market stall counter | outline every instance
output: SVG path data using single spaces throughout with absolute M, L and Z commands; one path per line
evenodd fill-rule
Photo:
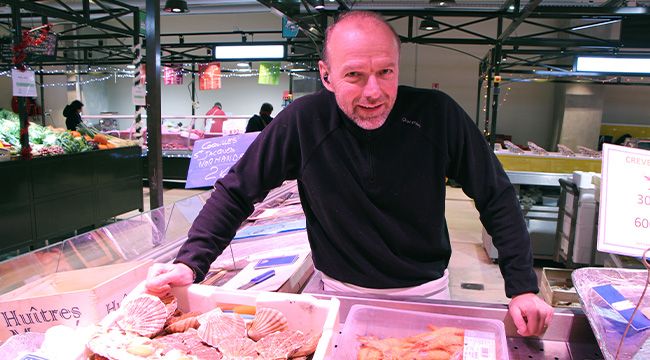
M 469 329 L 478 326 L 465 319 L 475 319 L 474 323 L 484 320 L 496 320 L 503 323 L 505 332 L 508 357 L 473 357 L 473 359 L 485 359 L 490 358 L 501 359 L 590 359 L 597 360 L 603 358 L 586 316 L 579 309 L 555 309 L 554 318 L 545 334 L 539 338 L 524 338 L 517 334 L 515 325 L 507 314 L 508 310 L 506 305 L 475 302 L 434 300 L 415 298 L 400 298 L 371 295 L 349 294 L 328 292 L 323 289 L 322 275 L 317 271 L 304 288 L 303 293 L 313 295 L 318 298 L 336 297 L 340 302 L 340 330 L 334 340 L 335 346 L 348 346 L 349 336 L 344 331 L 349 322 L 357 319 L 347 319 L 356 305 L 376 309 L 376 314 L 383 314 L 384 318 L 376 316 L 371 323 L 364 325 L 361 331 L 357 331 L 357 335 L 382 335 L 370 331 L 378 328 L 372 324 L 384 324 L 385 328 L 405 326 L 398 319 L 403 316 L 416 317 L 416 322 L 423 318 L 432 322 L 436 320 L 436 315 L 456 317 L 456 326 L 470 325 Z M 427 327 L 423 325 L 421 329 L 405 328 L 402 336 L 412 335 L 413 331 L 426 331 Z M 495 351 L 501 345 L 497 334 L 494 339 Z M 449 326 L 448 319 L 442 326 Z M 346 359 L 336 355 L 335 359 Z M 356 352 L 361 345 L 357 343 Z M 482 327 L 484 331 L 490 327 Z M 393 317 L 386 318 L 386 314 Z
M 19 159 L 0 162 L 0 178 L 4 179 L 0 193 L 0 226 L 4 233 L 0 240 L 0 253 L 18 249 L 41 247 L 46 240 L 71 233 L 75 230 L 101 223 L 114 216 L 136 209 L 142 209 L 143 204 L 142 183 L 141 150 L 139 146 L 126 147 L 46 157 L 36 157 L 31 160 L 23 160 Z

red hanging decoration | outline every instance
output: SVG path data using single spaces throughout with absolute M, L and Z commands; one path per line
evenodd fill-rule
M 26 70 L 24 63 L 27 57 L 26 50 L 29 46 L 37 46 L 43 43 L 46 39 L 51 28 L 50 23 L 36 28 L 22 31 L 21 43 L 13 45 L 13 57 L 12 61 L 18 70 L 22 71 Z M 23 158 L 28 160 L 32 158 L 31 151 L 31 147 L 29 143 L 29 120 L 27 116 L 25 119 L 21 119 L 23 123 L 20 130 L 20 135 L 22 147 L 21 148 L 21 155 Z

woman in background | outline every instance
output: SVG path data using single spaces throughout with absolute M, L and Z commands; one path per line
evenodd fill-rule
M 81 114 L 84 104 L 78 100 L 74 100 L 68 105 L 64 108 L 63 113 L 66 119 L 66 126 L 68 130 L 76 130 L 77 126 L 82 122 L 80 112 Z

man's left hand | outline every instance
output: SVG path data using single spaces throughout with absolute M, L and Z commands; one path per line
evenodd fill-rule
M 540 336 L 545 332 L 552 318 L 554 309 L 545 302 L 534 293 L 523 293 L 512 298 L 509 304 L 509 313 L 513 320 L 518 332 L 521 336 Z

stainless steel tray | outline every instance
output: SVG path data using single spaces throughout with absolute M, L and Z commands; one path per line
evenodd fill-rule
M 396 309 L 429 312 L 452 315 L 490 319 L 496 319 L 504 322 L 507 338 L 509 355 L 511 360 L 548 359 L 554 360 L 565 359 L 583 359 L 598 360 L 603 359 L 586 317 L 579 309 L 555 309 L 553 321 L 542 338 L 524 338 L 518 335 L 514 324 L 508 315 L 506 305 L 458 301 L 446 301 L 410 298 L 399 299 L 376 296 L 367 296 L 361 297 L 356 294 L 346 294 L 327 292 L 323 290 L 321 273 L 316 271 L 301 293 L 310 293 L 317 297 L 325 297 L 336 296 L 340 301 L 340 315 L 341 328 L 344 323 L 352 305 L 359 304 L 384 307 Z

